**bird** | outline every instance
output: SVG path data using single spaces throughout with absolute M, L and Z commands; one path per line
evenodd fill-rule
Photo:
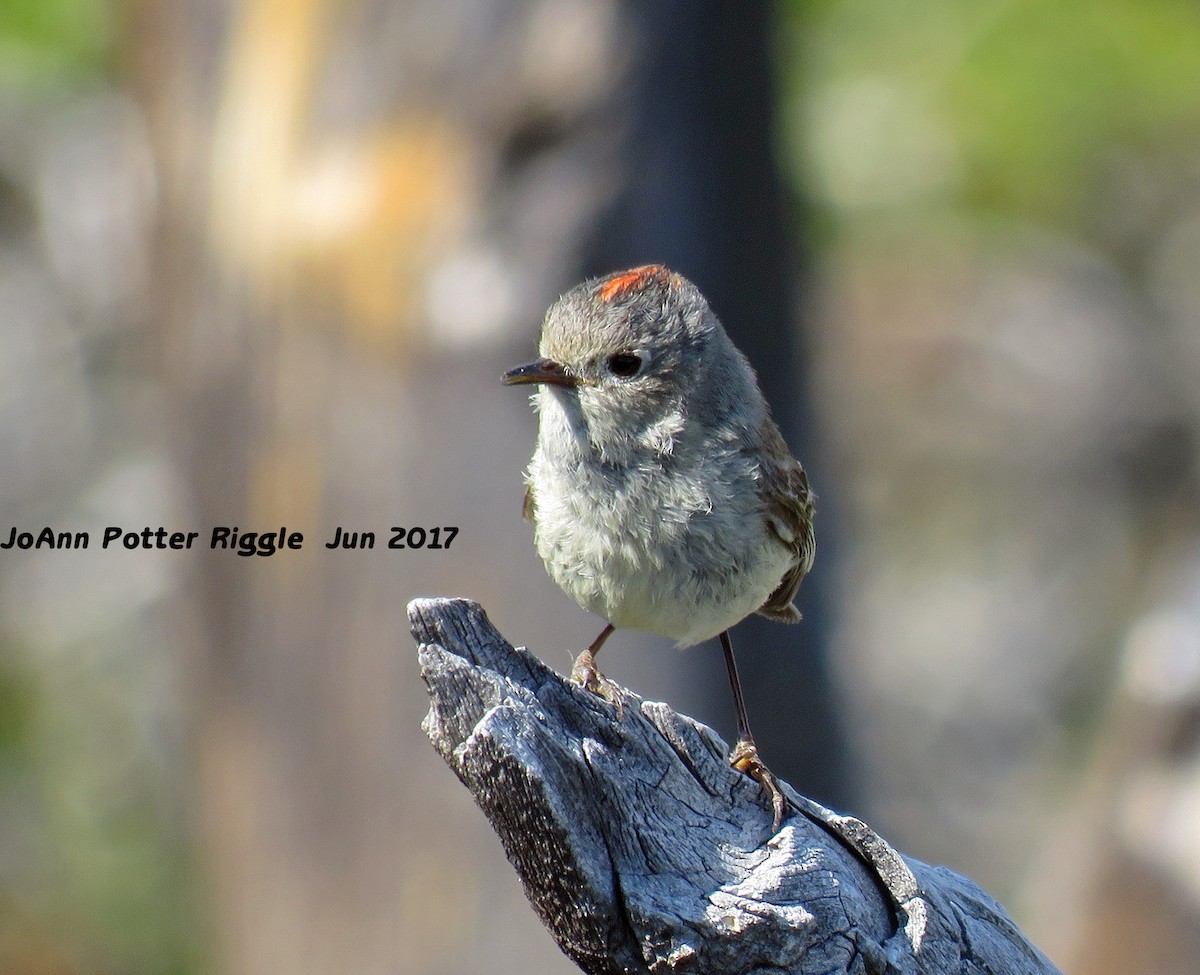
M 571 679 L 615 703 L 615 685 L 598 671 L 595 655 L 617 628 L 671 637 L 681 649 L 717 637 L 723 649 L 737 722 L 738 740 L 728 760 L 759 783 L 770 797 L 775 832 L 781 828 L 789 804 L 775 776 L 763 761 L 750 727 L 729 630 L 752 613 L 790 624 L 801 618 L 793 602 L 815 556 L 815 497 L 801 463 L 792 456 L 759 388 L 755 373 L 695 284 L 659 263 L 585 280 L 554 301 L 543 320 L 537 359 L 503 373 L 504 384 L 537 386 L 531 398 L 539 421 L 536 448 L 525 474 L 524 515 L 533 523 L 536 549 L 553 581 L 583 608 L 606 621 L 602 632 L 575 660 Z

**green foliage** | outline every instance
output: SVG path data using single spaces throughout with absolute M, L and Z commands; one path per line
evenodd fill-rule
M 106 0 L 4 0 L 0 5 L 0 87 L 25 88 L 103 74 L 109 65 L 113 38 L 114 19 L 112 7 Z
M 1071 224 L 1085 216 L 1080 209 L 1094 191 L 1113 152 L 1135 156 L 1192 153 L 1200 144 L 1200 5 L 1171 2 L 1129 2 L 1125 0 L 1097 0 L 1084 4 L 1026 0 L 1015 5 L 972 41 L 959 70 L 940 93 L 968 164 L 967 194 L 973 202 L 991 208 L 1052 216 Z
M 0 972 L 97 966 L 103 970 L 183 975 L 198 968 L 197 930 L 186 830 L 169 777 L 136 714 L 136 702 L 125 699 L 123 688 L 102 672 L 83 665 L 69 674 L 53 667 L 43 672 L 19 664 L 21 655 L 0 645 L 0 791 L 3 823 L 12 842 L 0 866 Z
M 793 95 L 784 125 L 790 132 L 798 175 L 815 199 L 852 218 L 907 204 L 940 205 L 994 213 L 1056 226 L 1067 232 L 1086 232 L 1088 203 L 1104 197 L 1113 169 L 1130 166 L 1182 174 L 1200 146 L 1200 5 L 1182 0 L 991 0 L 957 4 L 942 0 L 826 0 L 786 6 L 789 42 L 784 47 L 785 84 Z
M 5 771 L 20 764 L 28 738 L 33 706 L 33 691 L 29 681 L 9 664 L 0 649 L 0 776 L 4 775 Z

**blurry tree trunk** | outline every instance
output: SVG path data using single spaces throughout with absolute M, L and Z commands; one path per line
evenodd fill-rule
M 201 887 L 211 908 L 213 970 L 228 973 L 456 973 L 493 970 L 486 943 L 514 938 L 513 964 L 528 972 L 564 969 L 518 898 L 495 896 L 500 860 L 483 831 L 469 828 L 469 804 L 429 779 L 418 747 L 421 697 L 415 673 L 392 650 L 405 599 L 430 583 L 472 591 L 483 555 L 512 559 L 529 545 L 519 515 L 519 461 L 460 477 L 454 466 L 494 442 L 518 442 L 529 410 L 494 382 L 508 357 L 487 344 L 439 359 L 424 303 L 429 278 L 458 251 L 488 247 L 463 228 L 528 93 L 463 79 L 500 68 L 530 28 L 521 9 L 493 8 L 495 33 L 480 37 L 442 15 L 439 4 L 281 5 L 259 0 L 224 6 L 195 1 L 181 4 L 134 4 L 126 63 L 151 125 L 161 167 L 153 346 L 175 409 L 169 420 L 177 468 L 203 548 L 191 564 L 193 813 L 200 844 Z M 304 531 L 304 550 L 262 557 L 206 548 L 214 525 L 250 532 Z M 453 556 L 386 551 L 392 524 L 460 527 Z M 495 54 L 459 50 L 464 63 L 420 62 L 421 37 L 433 26 L 456 29 Z M 336 526 L 378 535 L 375 551 L 333 552 L 321 548 Z M 337 84 L 359 118 L 321 118 L 319 107 Z M 543 302 L 557 285 L 535 277 L 506 315 Z M 382 74 L 399 60 L 403 77 L 346 78 L 347 66 L 372 65 Z
M 791 629 L 751 616 L 733 634 L 755 731 L 769 763 L 812 795 L 838 809 L 857 802 L 848 750 L 827 663 L 828 627 L 827 593 L 836 550 L 834 513 L 826 495 L 810 390 L 807 321 L 800 317 L 798 286 L 804 279 L 801 211 L 784 186 L 781 172 L 773 7 L 761 3 L 741 7 L 635 0 L 629 6 L 641 51 L 619 111 L 627 130 L 622 149 L 628 177 L 592 239 L 586 262 L 590 274 L 653 261 L 667 263 L 696 282 L 758 373 L 761 386 L 787 441 L 808 471 L 818 494 L 818 568 L 804 582 L 799 599 L 805 622 Z M 725 728 L 733 729 L 720 654 L 709 649 L 689 652 L 686 671 L 693 698 Z

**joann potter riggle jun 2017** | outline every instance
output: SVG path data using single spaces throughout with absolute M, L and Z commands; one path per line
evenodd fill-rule
M 236 527 L 218 526 L 211 529 L 207 548 L 215 550 L 230 550 L 241 556 L 270 556 L 282 551 L 303 549 L 305 534 L 282 527 L 268 532 L 248 532 Z M 153 550 L 192 550 L 202 533 L 195 531 L 172 531 L 162 526 L 128 530 L 119 526 L 108 526 L 102 531 L 100 549 Z M 37 550 L 85 550 L 91 548 L 91 531 L 57 531 L 48 526 L 26 531 L 11 525 L 7 538 L 1 535 L 0 549 Z M 379 533 L 380 547 L 396 550 L 447 550 L 458 534 L 460 528 L 453 526 L 392 525 L 387 534 Z M 337 525 L 331 540 L 323 544 L 324 549 L 375 549 L 377 536 L 375 531 L 351 531 Z

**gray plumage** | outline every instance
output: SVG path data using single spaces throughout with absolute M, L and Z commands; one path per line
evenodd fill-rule
M 546 314 L 537 361 L 508 373 L 506 383 L 538 383 L 533 399 L 539 418 L 538 444 L 527 474 L 527 511 L 534 523 L 537 549 L 552 579 L 583 607 L 614 625 L 668 636 L 685 647 L 717 635 L 753 612 L 790 623 L 800 618 L 792 602 L 814 556 L 813 499 L 803 468 L 792 458 L 770 414 L 750 365 L 733 344 L 699 290 L 688 280 L 654 264 L 583 283 L 560 298 Z

